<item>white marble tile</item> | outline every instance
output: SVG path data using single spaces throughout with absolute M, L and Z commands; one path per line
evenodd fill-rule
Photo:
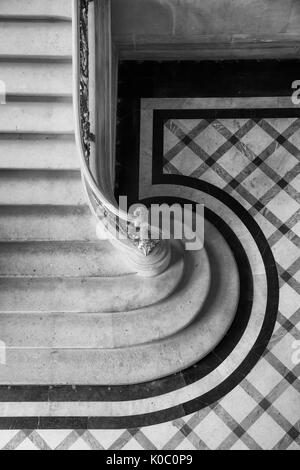
M 243 138 L 242 136 L 241 142 L 246 145 L 246 146 L 253 154 L 253 159 L 258 156 L 273 142 L 273 138 L 261 128 L 256 126 L 248 132 Z
M 232 178 L 233 178 L 240 174 L 250 162 L 249 161 L 248 153 L 241 152 L 240 150 L 235 147 L 231 147 L 218 161 L 218 164 L 226 170 Z
M 226 143 L 227 139 L 226 139 L 214 128 L 215 127 L 211 125 L 208 127 L 197 136 L 196 136 L 194 140 L 200 147 L 202 149 L 210 156 L 214 154 L 222 145 Z
M 230 450 L 235 451 L 235 450 L 238 451 L 242 451 L 244 450 L 249 451 L 249 447 L 240 440 L 239 440 L 232 446 L 231 446 Z
M 182 175 L 189 176 L 203 163 L 199 156 L 194 153 L 190 148 L 184 146 L 184 149 L 180 152 L 172 159 L 171 163 Z M 163 172 L 167 172 L 166 168 Z
M 286 317 L 288 318 L 292 316 L 298 309 L 300 304 L 300 296 L 292 287 L 287 284 L 285 284 L 281 287 L 280 291 L 279 306 L 279 311 L 283 312 Z
M 278 144 L 276 150 L 264 161 L 268 166 L 279 175 L 283 177 L 291 170 L 293 169 L 298 162 L 298 160 L 292 155 L 282 146 Z
M 254 197 L 259 200 L 274 186 L 275 182 L 273 181 L 264 173 L 258 168 L 252 172 L 248 178 L 242 182 L 242 186 Z
M 247 432 L 259 445 L 263 450 L 272 450 L 280 441 L 285 435 L 285 431 L 265 412 L 251 427 Z
M 295 350 L 294 345 L 297 339 L 300 341 L 300 331 L 298 328 L 298 333 L 296 337 L 289 333 L 285 334 L 282 338 L 279 338 L 279 341 L 275 342 L 275 344 L 270 347 L 271 352 L 275 355 L 288 370 L 293 370 L 295 366 L 294 357 Z
M 269 395 L 272 391 L 282 380 L 282 376 L 276 370 L 273 366 L 269 364 L 267 360 L 262 357 L 247 377 L 247 380 L 264 396 Z
M 220 404 L 225 410 L 231 416 L 239 423 L 242 421 L 256 408 L 257 404 L 250 394 L 246 393 L 246 392 L 242 387 L 238 386 L 220 401 Z
M 299 419 L 300 397 L 299 391 L 295 389 L 295 388 L 291 386 L 276 400 L 274 402 L 274 406 L 281 414 L 285 418 L 294 426 L 298 423 Z
M 208 445 L 211 450 L 216 450 L 221 444 L 228 436 L 232 432 L 225 423 L 212 411 L 199 425 L 195 427 L 194 432 Z
M 294 215 L 299 208 L 299 204 L 293 199 L 285 192 L 281 191 L 266 205 L 267 209 L 274 213 L 274 214 L 280 221 L 285 222 L 292 216 Z
M 289 241 L 286 237 L 282 237 L 272 248 L 272 249 L 276 262 L 279 263 L 282 268 L 287 269 L 299 258 L 299 248 L 293 242 Z

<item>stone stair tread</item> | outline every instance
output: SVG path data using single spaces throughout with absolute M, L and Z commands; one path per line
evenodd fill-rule
M 1 0 L 0 5 L 0 15 L 14 15 L 20 12 L 24 15 L 37 15 L 60 16 L 65 16 L 71 18 L 72 12 L 72 4 L 71 0 L 5 0 Z
M 47 140 L 0 140 L 0 151 L 1 155 L 0 162 L 0 171 L 9 169 L 20 170 L 24 169 L 29 170 L 79 170 L 80 164 L 75 141 Z
M 81 205 L 86 203 L 86 200 L 83 189 L 80 172 L 77 170 L 68 170 L 64 171 L 60 170 L 55 171 L 39 170 L 0 170 L 0 205 L 28 205 L 32 204 L 53 205 L 65 204 L 74 205 Z
M 49 56 L 58 55 L 63 56 L 72 54 L 72 27 L 71 23 L 59 22 L 20 22 L 8 22 L 0 20 L 0 54 L 37 55 L 42 55 Z
M 6 86 L 6 93 L 14 94 L 18 93 L 35 94 L 55 94 L 59 95 L 72 93 L 72 68 L 70 64 L 33 63 L 26 64 L 22 63 L 0 63 L 0 75 Z
M 68 277 L 0 277 L 0 289 L 2 293 L 0 300 L 0 312 L 28 311 L 64 311 L 113 312 L 128 311 L 155 304 L 169 296 L 180 281 L 183 273 L 183 263 L 179 269 L 176 262 L 166 272 L 154 278 L 142 278 L 134 274 L 115 277 L 107 277 L 103 276 L 91 277 L 84 276 Z M 118 255 L 117 259 L 121 264 L 122 260 Z
M 25 276 L 34 278 L 39 277 L 47 278 L 56 277 L 75 277 L 120 276 L 131 272 L 115 255 L 115 250 L 109 242 L 100 240 L 87 242 L 71 241 L 66 242 L 46 241 L 40 242 L 36 241 L 32 242 L 0 242 L 0 278 L 27 277 Z
M 96 229 L 96 222 L 92 215 L 90 210 L 87 205 L 76 206 L 72 205 L 39 205 L 35 204 L 27 205 L 20 205 L 14 204 L 12 205 L 0 206 L 0 241 L 84 241 L 97 240 Z
M 0 125 L 1 133 L 9 132 L 16 133 L 39 133 L 74 133 L 74 128 L 73 111 L 72 104 L 68 103 L 54 103 L 32 102 L 26 103 L 8 103 L 4 106 L 0 106 Z

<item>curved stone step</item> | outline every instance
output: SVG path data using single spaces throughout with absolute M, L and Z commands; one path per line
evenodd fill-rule
M 156 304 L 163 299 L 167 298 L 177 287 L 183 275 L 184 264 L 182 259 L 173 263 L 168 270 L 159 276 L 149 279 L 143 279 L 135 274 L 124 275 L 117 277 L 62 277 L 58 278 L 42 277 L 0 277 L 0 312 L 98 312 L 116 312 L 129 311 L 143 307 Z
M 81 328 L 78 322 L 78 329 L 85 332 L 77 347 L 75 342 L 78 337 L 78 330 L 73 333 L 68 329 L 66 320 L 60 324 L 54 318 L 51 326 L 48 322 L 49 337 L 34 337 L 34 331 L 39 332 L 37 325 L 29 331 L 26 327 L 26 318 L 21 320 L 22 329 L 14 335 L 13 327 L 16 323 L 12 322 L 5 332 L 3 341 L 6 341 L 7 351 L 7 365 L 0 369 L 0 383 L 11 384 L 81 384 L 116 385 L 146 382 L 175 373 L 192 365 L 209 353 L 222 339 L 230 327 L 235 316 L 239 298 L 239 277 L 235 260 L 225 240 L 213 226 L 206 222 L 205 230 L 207 250 L 212 273 L 210 291 L 204 305 L 194 321 L 177 333 L 156 341 L 129 347 L 115 348 L 112 339 L 107 337 L 107 343 L 112 347 L 104 349 L 95 346 L 95 342 L 89 343 L 88 348 L 81 349 L 88 337 L 87 330 Z M 97 326 L 95 317 L 90 319 L 93 336 L 98 334 L 95 330 Z M 175 311 L 171 310 L 169 314 L 169 326 L 171 330 Z M 52 344 L 57 346 L 59 337 L 65 348 L 47 347 Z M 185 313 L 190 308 L 186 302 Z M 87 322 L 80 324 L 87 327 Z M 37 346 L 33 347 L 34 341 Z
M 33 55 L 54 56 L 64 56 L 72 54 L 72 26 L 70 22 L 46 22 L 26 21 L 22 22 L 16 21 L 10 21 L 0 21 L 0 54 L 15 54 L 28 56 Z
M 0 330 L 6 339 L 8 345 L 16 347 L 29 347 L 70 348 L 116 348 L 132 346 L 157 340 L 174 334 L 181 330 L 191 323 L 201 310 L 210 288 L 210 269 L 208 260 L 205 250 L 201 250 L 196 256 L 185 256 L 185 271 L 183 277 L 175 290 L 153 306 L 148 306 L 131 311 L 95 314 L 74 313 L 70 314 L 62 313 L 54 314 L 30 313 L 0 314 Z M 182 262 L 182 248 L 173 255 L 173 264 L 175 255 L 177 265 Z M 114 279 L 115 283 L 126 282 L 125 278 L 118 280 Z M 182 269 L 179 264 L 177 271 Z
M 99 241 L 95 242 L 79 242 L 75 241 L 61 242 L 50 241 L 42 242 L 0 242 L 0 277 L 29 277 L 33 278 L 44 277 L 113 277 L 132 273 L 129 268 L 116 257 L 116 252 L 112 245 L 107 241 Z
M 57 95 L 72 94 L 72 68 L 71 64 L 67 64 L 35 63 L 31 64 L 9 63 L 0 63 L 0 77 L 6 86 L 6 93 L 11 94 L 19 94 L 23 93 L 30 94 L 55 94 Z
M 28 205 L 32 204 L 53 205 L 82 205 L 86 203 L 86 199 L 83 191 L 83 187 L 81 181 L 81 176 L 79 171 L 59 171 L 27 170 L 2 170 L 0 173 L 0 205 Z
M 50 205 L 38 205 L 16 205 L 0 206 L 0 241 L 7 241 L 85 241 L 98 240 L 96 232 L 96 220 L 87 205 L 82 206 Z

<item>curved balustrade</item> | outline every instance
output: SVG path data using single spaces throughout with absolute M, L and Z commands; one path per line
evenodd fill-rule
M 109 232 L 112 243 L 125 254 L 129 262 L 134 266 L 138 273 L 148 276 L 157 275 L 167 268 L 170 260 L 170 243 L 159 239 L 150 239 L 151 227 L 141 227 L 140 217 L 136 213 L 132 215 L 120 209 L 115 199 L 113 190 L 115 115 L 115 103 L 116 95 L 114 88 L 117 69 L 117 58 L 113 56 L 113 50 L 110 25 L 110 0 L 73 0 L 73 26 L 74 102 L 77 146 L 79 152 L 83 181 L 90 206 L 105 231 Z M 93 80 L 96 86 L 92 97 L 90 84 Z M 93 4 L 93 11 L 89 12 L 90 5 Z M 91 68 L 95 76 L 91 77 Z

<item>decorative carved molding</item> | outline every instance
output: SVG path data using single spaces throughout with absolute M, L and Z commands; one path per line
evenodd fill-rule
M 82 137 L 84 149 L 84 154 L 87 164 L 89 164 L 91 145 L 90 119 L 89 104 L 89 52 L 88 29 L 88 12 L 89 0 L 81 0 L 80 5 L 80 116 L 82 131 Z

